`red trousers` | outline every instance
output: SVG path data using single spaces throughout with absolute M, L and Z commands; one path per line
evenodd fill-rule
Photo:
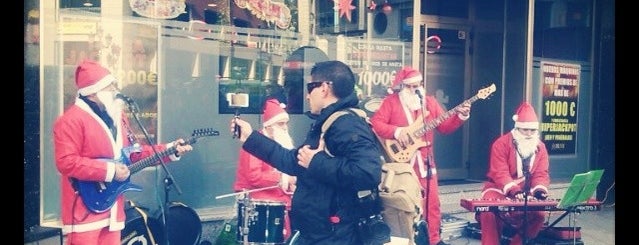
M 66 236 L 66 244 L 69 245 L 121 245 L 121 231 L 109 231 L 109 227 L 105 227 L 99 230 L 84 232 L 78 232 L 68 233 Z
M 419 178 L 420 183 L 424 191 L 425 197 L 423 201 L 423 216 L 426 221 L 428 226 L 429 244 L 437 244 L 441 240 L 440 236 L 441 220 L 441 215 L 439 194 L 438 187 L 438 180 L 437 175 L 434 175 L 429 178 Z

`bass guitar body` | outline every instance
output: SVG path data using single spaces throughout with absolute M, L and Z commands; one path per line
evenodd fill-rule
M 413 155 L 417 152 L 419 148 L 429 146 L 430 142 L 422 140 L 422 135 L 408 134 L 409 138 L 409 143 L 405 145 L 400 144 L 399 141 L 392 139 L 384 139 L 384 148 L 388 156 L 395 162 L 409 162 Z M 415 132 L 420 130 L 423 126 L 423 119 L 420 115 L 419 117 L 413 124 L 408 127 L 409 132 Z
M 78 181 L 77 184 L 79 192 L 83 193 L 82 197 L 87 208 L 97 213 L 105 212 L 111 208 L 120 194 L 129 191 L 142 191 L 141 187 L 130 182 L 130 176 L 127 180 L 123 181 L 102 182 L 84 181 Z

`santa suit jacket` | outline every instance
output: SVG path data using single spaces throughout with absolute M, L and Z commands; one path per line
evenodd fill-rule
M 84 181 L 111 182 L 115 174 L 114 163 L 120 158 L 122 153 L 121 149 L 132 144 L 126 139 L 127 129 L 122 125 L 128 125 L 128 121 L 124 113 L 121 121 L 116 123 L 117 135 L 115 139 L 106 124 L 83 100 L 78 98 L 72 106 L 54 122 L 53 128 L 55 163 L 60 174 L 61 198 L 61 215 L 64 233 L 75 232 L 83 232 L 95 230 L 107 227 L 112 231 L 123 230 L 125 221 L 124 200 L 124 195 L 119 195 L 113 206 L 109 210 L 99 213 L 92 212 L 85 206 L 81 195 L 77 194 L 72 184 L 71 178 Z M 140 151 L 128 156 L 131 162 L 135 162 L 154 153 L 150 146 L 142 146 Z M 161 152 L 168 147 L 172 147 L 172 143 L 167 145 L 157 145 L 156 149 Z M 180 159 L 171 154 L 164 158 L 165 162 Z
M 512 131 L 501 136 L 495 140 L 491 147 L 489 163 L 489 168 L 487 174 L 488 181 L 486 181 L 483 190 L 482 195 L 488 191 L 496 191 L 506 196 L 510 191 L 515 192 L 524 190 L 525 178 L 524 178 L 522 161 L 517 152 L 513 139 Z M 544 143 L 539 141 L 536 154 L 531 157 L 530 164 L 530 171 L 531 175 L 530 182 L 530 194 L 534 194 L 536 190 L 544 190 L 547 194 L 550 181 L 548 169 L 549 165 L 548 153 Z
M 238 163 L 238 167 L 236 173 L 236 178 L 233 189 L 237 192 L 275 186 L 279 184 L 281 177 L 281 172 L 267 163 L 252 155 L 243 149 L 240 149 Z M 276 201 L 285 203 L 287 207 L 290 207 L 291 196 L 278 187 L 273 188 L 260 191 L 250 192 L 249 196 L 253 201 L 257 200 Z
M 405 127 L 411 125 L 417 117 L 423 115 L 421 110 L 414 111 L 410 122 L 405 111 L 398 93 L 394 93 L 386 96 L 379 108 L 370 119 L 374 130 L 378 136 L 384 139 L 395 139 L 394 134 L 399 127 Z M 428 123 L 446 112 L 442 108 L 434 96 L 425 96 L 425 110 L 429 111 L 423 122 Z M 420 138 L 425 142 L 430 142 L 429 146 L 419 148 L 423 160 L 430 156 L 430 167 L 433 168 L 436 166 L 434 159 L 434 152 L 432 146 L 434 143 L 434 133 L 431 129 Z M 440 125 L 436 127 L 437 131 L 443 134 L 448 134 L 453 132 L 462 125 L 465 121 L 461 119 L 455 114 L 443 121 Z M 416 173 L 421 173 L 417 164 L 413 164 Z

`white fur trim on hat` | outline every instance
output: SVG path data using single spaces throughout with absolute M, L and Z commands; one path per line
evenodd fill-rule
M 419 76 L 408 77 L 402 80 L 403 83 L 406 84 L 410 84 L 414 83 L 421 82 L 423 79 L 421 75 L 417 75 Z
M 91 85 L 78 89 L 78 93 L 83 96 L 84 96 L 96 93 L 101 90 L 110 85 L 116 80 L 115 76 L 111 75 L 112 74 L 107 74 L 107 75 L 95 83 Z
M 276 123 L 277 122 L 285 119 L 289 119 L 288 113 L 284 112 L 282 113 L 280 113 L 273 116 L 268 120 L 263 123 L 263 126 L 266 127 Z
M 539 122 L 515 122 L 515 126 L 516 128 L 531 129 L 538 129 L 539 127 Z

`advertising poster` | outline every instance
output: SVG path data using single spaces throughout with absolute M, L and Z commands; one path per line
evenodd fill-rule
M 370 42 L 366 40 L 347 40 L 347 51 L 345 63 L 349 65 L 357 76 L 358 93 L 362 102 L 362 107 L 369 112 L 373 112 L 377 110 L 383 98 L 388 94 L 387 90 L 391 85 L 396 72 L 404 66 L 404 44 L 401 42 L 388 42 L 380 41 Z
M 578 95 L 581 69 L 579 65 L 565 63 L 543 62 L 541 64 L 542 94 L 542 106 L 540 132 L 541 138 L 544 142 L 550 155 L 567 155 L 576 154 L 577 116 Z
M 118 87 L 122 93 L 133 99 L 137 107 L 137 114 L 142 125 L 146 130 L 151 140 L 155 141 L 157 130 L 157 116 L 158 84 L 157 73 L 158 27 L 154 25 L 138 24 L 115 25 L 111 23 L 105 23 L 93 20 L 68 18 L 64 20 L 61 27 L 61 33 L 64 37 L 63 48 L 63 87 L 64 91 L 63 106 L 67 108 L 74 103 L 77 97 L 77 90 L 75 84 L 75 70 L 82 61 L 86 59 L 96 60 L 109 70 L 118 80 Z M 137 125 L 131 112 L 127 110 L 131 125 L 132 132 L 138 140 L 145 141 L 143 130 Z
M 158 49 L 158 41 L 159 31 L 158 26 L 149 24 L 130 23 L 123 26 L 122 45 L 122 66 L 118 69 L 117 76 L 119 80 L 119 86 L 122 92 L 135 100 L 139 108 L 137 114 L 141 124 L 146 130 L 152 141 L 155 142 L 157 137 L 158 106 L 158 65 L 157 60 L 159 56 Z M 132 129 L 139 142 L 146 142 L 144 133 L 139 126 L 133 124 Z M 128 114 L 131 123 L 136 124 L 136 123 L 130 110 Z

